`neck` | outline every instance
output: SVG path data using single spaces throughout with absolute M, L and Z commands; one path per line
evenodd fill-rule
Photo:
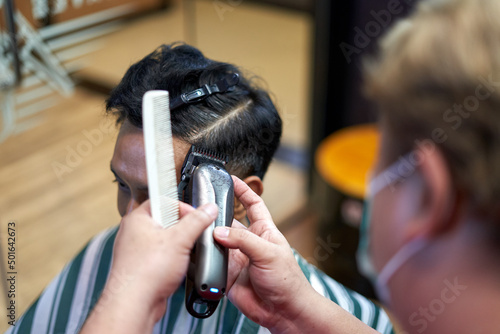
M 392 309 L 399 320 L 402 327 L 409 333 L 495 333 L 500 329 L 500 318 L 497 313 L 500 308 L 500 273 L 497 262 L 492 259 L 491 252 L 486 251 L 483 245 L 471 243 L 457 231 L 456 235 L 448 235 L 437 240 L 432 240 L 429 247 L 418 254 L 398 272 L 394 276 L 390 283 L 392 299 Z
M 467 279 L 461 280 L 459 276 L 456 276 L 452 279 L 446 279 L 442 282 L 441 287 L 435 294 L 434 298 L 431 298 L 419 305 L 415 305 L 414 311 L 406 317 L 406 323 L 401 324 L 410 333 L 424 333 L 428 334 L 455 333 L 497 333 L 500 328 L 500 320 L 498 316 L 498 311 L 500 308 L 500 292 L 498 288 L 498 284 L 493 285 L 488 282 Z

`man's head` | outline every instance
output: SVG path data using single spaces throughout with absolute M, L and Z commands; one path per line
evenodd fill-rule
M 229 156 L 227 168 L 229 172 L 242 178 L 258 193 L 262 192 L 262 179 L 279 144 L 282 128 L 281 119 L 267 92 L 257 87 L 244 76 L 238 68 L 230 64 L 210 60 L 194 47 L 181 45 L 163 45 L 140 61 L 130 67 L 120 83 L 112 92 L 107 102 L 106 109 L 117 117 L 117 121 L 121 126 L 111 165 L 119 184 L 118 205 L 121 216 L 147 198 L 147 178 L 145 169 L 144 146 L 142 136 L 142 97 L 148 90 L 168 90 L 171 99 L 199 88 L 206 84 L 212 85 L 232 73 L 239 73 L 239 83 L 227 92 L 214 94 L 199 102 L 182 105 L 171 112 L 171 120 L 177 173 L 179 178 L 180 168 L 191 145 L 197 145 Z M 244 213 L 237 204 L 234 212 L 237 217 Z
M 475 252 L 481 252 L 483 260 L 490 254 L 499 254 L 498 243 L 500 239 L 500 81 L 500 2 L 496 0 L 438 0 L 421 2 L 416 13 L 409 19 L 399 22 L 382 41 L 380 57 L 367 63 L 366 80 L 367 93 L 380 109 L 382 139 L 378 164 L 374 173 L 385 175 L 389 186 L 380 191 L 373 200 L 372 227 L 372 248 L 375 265 L 379 271 L 396 252 L 416 238 L 424 238 L 436 247 L 426 247 L 426 258 L 420 253 L 410 261 L 422 274 L 446 256 L 452 256 L 446 267 L 457 264 L 460 256 L 462 265 L 467 265 Z M 384 170 L 397 161 L 399 165 L 391 171 Z

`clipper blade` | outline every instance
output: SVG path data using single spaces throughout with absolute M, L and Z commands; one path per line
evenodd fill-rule
M 226 155 L 215 152 L 211 150 L 200 147 L 194 146 L 191 147 L 191 152 L 189 152 L 199 159 L 209 159 L 213 161 L 211 162 L 216 162 L 222 164 L 224 167 L 228 162 L 228 158 Z

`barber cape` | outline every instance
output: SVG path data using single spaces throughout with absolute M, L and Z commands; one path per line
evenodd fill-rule
M 100 296 L 108 276 L 112 259 L 112 250 L 118 227 L 114 227 L 95 236 L 49 285 L 16 323 L 6 333 L 40 334 L 47 333 L 78 333 Z M 269 333 L 267 329 L 261 327 L 247 318 L 226 298 L 222 300 L 214 314 L 205 320 L 191 317 L 184 306 L 184 283 L 180 288 L 169 298 L 166 313 L 155 326 L 153 333 L 157 334 L 172 333 L 178 334 L 189 333 L 216 333 L 225 334 L 236 333 L 240 334 Z M 333 301 L 365 323 L 381 333 L 393 333 L 393 328 L 386 313 L 372 302 L 355 292 L 349 290 L 320 271 L 295 252 L 296 260 L 310 283 L 319 293 Z

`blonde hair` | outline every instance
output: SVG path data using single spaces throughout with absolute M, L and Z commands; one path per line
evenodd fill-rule
M 455 186 L 467 194 L 475 211 L 494 223 L 500 219 L 500 22 L 500 0 L 430 0 L 421 2 L 416 11 L 410 18 L 401 21 L 385 36 L 380 45 L 380 52 L 378 58 L 367 60 L 365 68 L 365 89 L 368 95 L 378 106 L 383 117 L 387 120 L 391 135 L 398 139 L 390 147 L 393 159 L 414 149 L 416 140 L 432 140 L 443 154 L 448 164 Z

